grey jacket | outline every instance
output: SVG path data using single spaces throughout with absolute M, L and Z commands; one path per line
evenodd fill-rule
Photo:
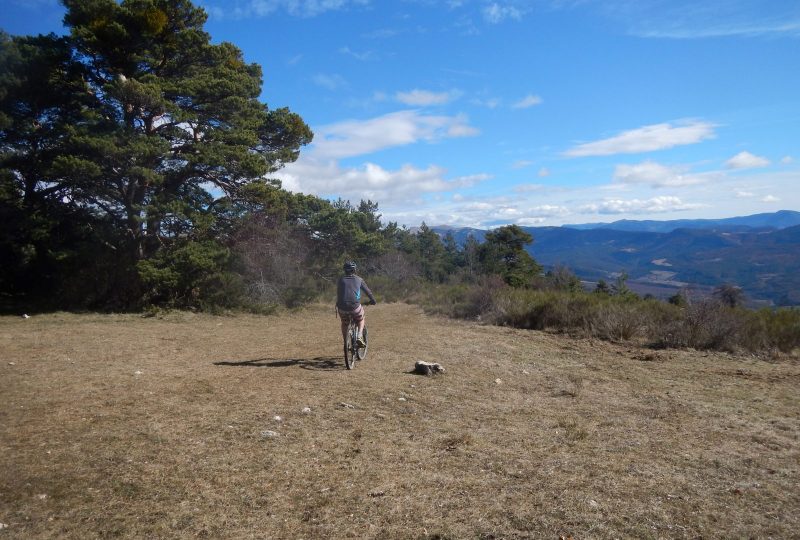
M 344 311 L 352 311 L 356 309 L 360 303 L 361 296 L 361 292 L 364 291 L 372 302 L 376 302 L 373 294 L 363 279 L 354 274 L 352 275 L 345 275 L 339 278 L 337 285 L 337 300 L 336 305 L 339 310 Z

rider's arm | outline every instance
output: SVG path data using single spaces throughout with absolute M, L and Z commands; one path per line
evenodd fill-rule
M 366 293 L 370 300 L 373 305 L 377 303 L 375 298 L 373 294 L 365 282 L 362 279 L 361 286 L 362 290 Z

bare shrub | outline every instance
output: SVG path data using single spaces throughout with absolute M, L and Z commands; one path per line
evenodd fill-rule
M 508 287 L 502 279 L 498 276 L 487 276 L 481 278 L 476 286 L 471 289 L 467 296 L 465 305 L 463 307 L 463 316 L 470 318 L 486 318 L 494 313 L 497 303 L 498 296 Z
M 789 353 L 800 346 L 800 310 L 788 308 L 775 310 L 764 309 L 757 312 L 752 312 L 748 318 L 743 335 L 745 339 L 742 346 L 751 350 L 757 350 L 766 348 L 783 352 Z
M 391 280 L 401 282 L 418 279 L 422 274 L 421 267 L 409 254 L 396 250 L 392 250 L 369 261 L 366 271 L 370 276 L 385 276 Z
M 282 304 L 292 307 L 302 304 L 317 295 L 319 291 L 310 273 L 308 261 L 311 250 L 308 239 L 285 223 L 266 216 L 258 216 L 243 227 L 232 241 L 232 249 L 238 262 L 238 269 L 244 281 L 249 301 L 256 305 L 265 306 Z
M 629 340 L 639 334 L 640 330 L 643 326 L 642 315 L 635 305 L 628 303 L 612 303 L 608 302 L 600 307 L 593 322 L 593 330 L 592 334 L 601 338 L 615 341 L 624 340 Z
M 567 396 L 577 398 L 580 394 L 584 384 L 584 379 L 580 374 L 570 373 L 567 377 L 566 385 L 556 394 L 562 396 Z
M 710 349 L 732 351 L 740 345 L 742 333 L 745 329 L 744 319 L 739 311 L 724 305 L 714 300 L 705 299 L 691 304 L 684 309 L 682 318 L 667 325 L 656 339 L 657 344 L 667 347 L 690 347 L 698 349 Z

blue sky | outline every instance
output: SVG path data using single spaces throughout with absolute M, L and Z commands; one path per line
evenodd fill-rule
M 272 107 L 287 106 L 302 116 L 315 132 L 315 142 L 302 152 L 300 160 L 276 174 L 288 189 L 334 198 L 378 200 L 384 218 L 414 227 L 421 222 L 490 228 L 501 224 L 548 225 L 629 219 L 669 219 L 731 216 L 800 208 L 800 3 L 796 0 L 487 0 L 197 0 L 210 13 L 206 28 L 215 42 L 231 41 L 242 49 L 247 60 L 261 64 L 264 72 L 263 100 Z M 63 8 L 54 0 L 1 0 L 0 27 L 11 34 L 62 33 Z

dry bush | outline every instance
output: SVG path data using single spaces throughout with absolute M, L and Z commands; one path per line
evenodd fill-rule
M 688 305 L 683 311 L 683 317 L 662 328 L 658 335 L 651 336 L 658 345 L 666 347 L 691 347 L 697 349 L 708 349 L 732 351 L 740 346 L 742 333 L 745 329 L 745 320 L 740 311 L 726 306 L 716 301 L 707 299 Z
M 785 308 L 774 311 L 766 309 L 761 310 L 753 314 L 749 319 L 745 333 L 746 336 L 762 335 L 762 339 L 755 343 L 746 343 L 747 348 L 754 349 L 750 345 L 761 344 L 788 354 L 800 346 L 800 309 Z
M 366 274 L 372 276 L 384 276 L 393 281 L 401 283 L 409 281 L 415 281 L 422 276 L 421 268 L 418 262 L 411 256 L 403 252 L 395 250 L 392 250 L 384 254 L 370 260 L 365 269 Z
M 593 321 L 592 327 L 592 335 L 600 338 L 614 341 L 629 340 L 639 334 L 640 329 L 644 326 L 642 318 L 642 313 L 631 303 L 615 303 L 607 302 L 599 308 Z
M 561 396 L 567 396 L 575 398 L 578 398 L 584 385 L 584 378 L 578 374 L 572 373 L 567 376 L 565 387 L 558 391 L 556 395 Z
M 238 269 L 244 281 L 249 301 L 256 306 L 273 306 L 281 304 L 291 307 L 299 306 L 311 300 L 320 293 L 316 282 L 310 274 L 308 261 L 312 252 L 308 239 L 301 233 L 292 229 L 289 225 L 264 215 L 254 219 L 243 228 L 233 240 L 233 252 L 238 262 Z

